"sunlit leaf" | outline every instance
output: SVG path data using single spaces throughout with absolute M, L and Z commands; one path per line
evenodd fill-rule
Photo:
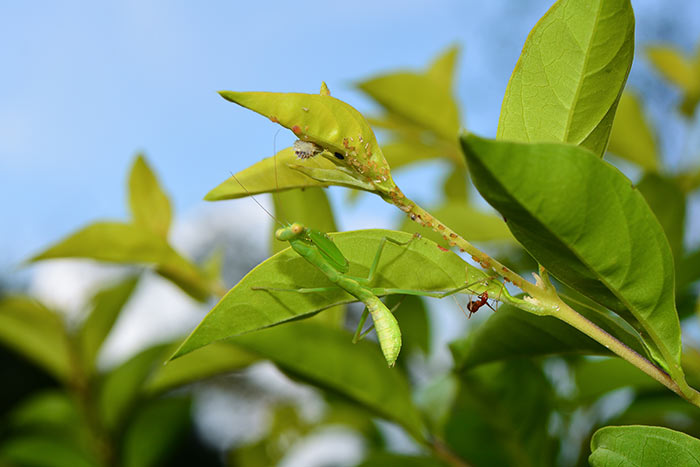
M 629 92 L 625 92 L 620 99 L 613 124 L 608 151 L 631 162 L 635 163 L 648 171 L 654 172 L 658 170 L 659 161 L 654 137 L 640 106 L 637 96 Z
M 496 215 L 487 213 L 463 202 L 449 202 L 429 211 L 433 215 L 468 240 L 478 242 L 484 242 L 489 241 L 513 243 L 513 237 L 502 218 Z M 446 242 L 441 235 L 406 218 L 402 224 L 401 229 L 408 232 L 416 232 L 438 243 L 445 245 Z
M 460 127 L 459 111 L 450 89 L 443 80 L 436 80 L 433 76 L 425 74 L 412 72 L 397 72 L 375 77 L 358 84 L 357 87 L 376 100 L 390 112 L 401 116 L 420 126 L 431 130 L 445 139 L 450 140 L 456 137 Z
M 289 168 L 290 163 L 299 164 L 300 162 L 291 147 L 278 152 L 274 157 L 266 158 L 235 174 L 238 181 L 231 176 L 209 192 L 204 199 L 208 201 L 213 201 L 245 197 L 262 193 L 272 192 L 296 188 L 327 186 L 327 184 L 318 182 L 296 170 Z M 314 157 L 302 162 L 306 165 L 330 169 L 336 168 L 333 163 L 322 157 Z
M 395 189 L 388 166 L 369 124 L 359 112 L 348 104 L 329 95 L 292 93 L 247 92 L 220 91 L 221 96 L 230 101 L 254 111 L 291 130 L 302 140 L 312 142 L 326 150 L 321 154 L 337 165 L 351 171 L 357 179 L 364 180 L 382 193 L 388 193 Z
M 72 367 L 68 337 L 63 321 L 59 315 L 30 298 L 22 296 L 11 296 L 0 299 L 0 342 L 37 364 L 58 379 L 65 382 L 71 381 Z
M 647 49 L 647 53 L 650 60 L 663 76 L 672 83 L 679 87 L 683 93 L 683 101 L 680 107 L 681 111 L 687 116 L 693 116 L 700 97 L 700 47 L 697 52 L 694 60 L 685 57 L 673 47 L 659 46 L 654 46 Z
M 607 144 L 616 106 L 631 67 L 634 49 L 634 16 L 629 0 L 558 0 L 531 31 L 508 85 L 502 107 L 497 136 L 503 140 L 529 142 L 565 142 L 582 145 L 601 157 Z
M 129 204 L 134 222 L 167 239 L 167 236 L 171 221 L 171 209 L 169 199 L 159 184 L 155 175 L 147 163 L 143 155 L 138 155 L 134 161 L 129 178 Z
M 527 144 L 491 141 L 467 134 L 461 139 L 474 182 L 480 192 L 505 218 L 512 233 L 531 255 L 561 281 L 586 296 L 618 313 L 635 327 L 661 364 L 667 365 L 674 377 L 683 378 L 680 363 L 680 327 L 674 301 L 674 273 L 672 253 L 662 228 L 643 197 L 623 174 L 585 149 L 571 145 L 557 144 Z
M 209 313 L 178 350 L 177 357 L 214 341 L 307 316 L 335 305 L 356 301 L 356 298 L 339 289 L 316 293 L 299 293 L 294 290 L 303 287 L 329 287 L 333 285 L 323 273 L 289 248 L 275 255 L 259 265 L 244 277 Z M 450 251 L 442 251 L 434 242 L 424 239 L 416 239 L 409 233 L 383 230 L 365 230 L 332 234 L 332 239 L 350 262 L 349 276 L 366 277 L 382 238 L 388 236 L 400 242 L 411 242 L 403 247 L 386 242 L 377 270 L 374 287 L 396 288 L 429 291 L 449 290 L 464 285 L 465 281 L 473 282 L 487 277 L 485 273 L 467 264 L 457 255 Z M 255 287 L 294 289 L 293 291 L 255 290 Z
M 592 467 L 626 467 L 647 466 L 670 467 L 700 465 L 700 440 L 683 433 L 662 427 L 636 425 L 638 426 L 610 426 L 602 428 L 595 433 L 591 441 L 591 454 L 588 461 Z
M 176 252 L 162 237 L 140 225 L 106 221 L 93 223 L 74 233 L 30 259 L 36 261 L 59 258 L 84 258 L 102 261 L 129 264 L 133 263 L 155 265 L 158 273 L 174 282 L 190 295 L 199 300 L 206 300 L 211 294 L 210 287 L 196 266 Z

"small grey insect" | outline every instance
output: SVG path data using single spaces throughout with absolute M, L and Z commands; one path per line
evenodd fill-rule
M 305 159 L 313 157 L 322 152 L 323 148 L 316 144 L 312 142 L 304 141 L 300 140 L 296 140 L 293 145 L 295 153 L 299 159 Z

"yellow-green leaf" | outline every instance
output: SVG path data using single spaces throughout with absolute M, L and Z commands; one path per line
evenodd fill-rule
M 138 155 L 132 166 L 129 178 L 129 203 L 134 222 L 166 238 L 171 224 L 171 208 L 169 199 L 159 184 L 155 175 L 147 163 L 143 155 Z
M 657 172 L 659 163 L 655 140 L 647 121 L 643 114 L 639 101 L 636 95 L 626 91 L 620 99 L 614 121 L 609 144 L 608 151 L 631 162 L 635 163 L 647 171 Z

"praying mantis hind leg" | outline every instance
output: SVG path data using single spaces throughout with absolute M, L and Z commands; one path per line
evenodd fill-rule
M 398 246 L 404 246 L 408 245 L 420 237 L 421 236 L 415 233 L 410 240 L 403 242 L 393 239 L 389 237 L 383 237 L 381 240 L 369 269 L 368 278 L 356 278 L 363 282 L 368 284 L 372 282 L 374 278 L 382 253 L 387 242 L 393 243 Z

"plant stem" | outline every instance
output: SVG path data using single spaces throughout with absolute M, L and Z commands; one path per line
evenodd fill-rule
M 490 270 L 509 281 L 532 297 L 537 304 L 526 302 L 530 305 L 524 310 L 535 314 L 553 316 L 572 326 L 588 336 L 694 405 L 700 407 L 700 393 L 691 387 L 683 380 L 679 383 L 661 369 L 564 303 L 548 282 L 533 284 L 478 249 L 465 239 L 408 198 L 397 188 L 382 198 L 398 207 L 408 215 L 410 219 L 440 234 L 452 246 L 458 247 L 461 251 L 469 253 L 474 261 L 479 263 L 484 269 Z

